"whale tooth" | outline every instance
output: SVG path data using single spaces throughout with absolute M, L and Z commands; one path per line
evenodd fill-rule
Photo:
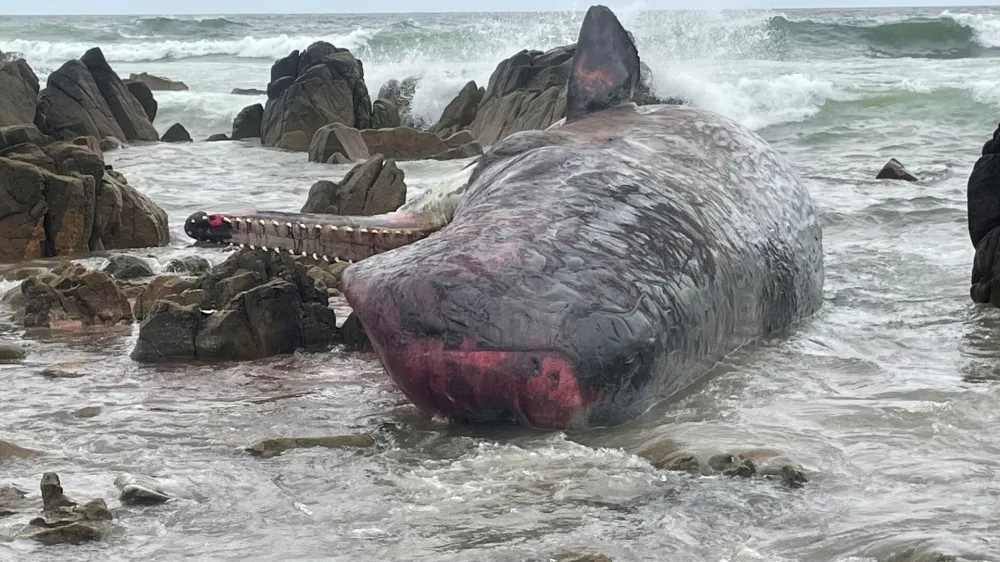
M 363 227 L 359 229 L 359 232 L 363 233 L 367 233 L 369 232 L 367 228 L 366 228 Z
M 223 217 L 223 219 L 222 220 L 228 224 L 231 224 L 232 222 L 232 220 L 228 217 Z
M 394 229 L 391 231 L 393 235 L 402 235 L 403 233 L 403 231 L 399 229 Z
M 276 247 L 274 248 L 273 249 L 276 254 L 278 254 L 280 253 L 280 249 Z
M 330 261 L 327 255 L 323 255 L 322 258 L 322 259 L 324 262 L 328 262 Z
M 332 231 L 337 231 L 338 229 L 338 227 L 334 225 L 330 225 L 329 228 Z
M 306 229 L 306 225 L 304 225 L 304 224 L 300 222 L 296 225 L 301 229 Z
M 311 257 L 312 257 L 313 260 L 318 260 L 318 258 L 317 253 L 313 252 Z
M 293 227 L 292 223 L 288 222 L 286 222 L 286 226 L 287 228 L 291 228 Z
M 342 260 L 338 257 L 335 256 L 334 259 L 334 263 L 342 263 Z
M 266 252 L 268 251 L 268 248 L 265 246 L 261 246 L 261 249 Z
M 322 229 L 322 225 L 320 224 L 316 224 L 313 229 L 320 230 Z
M 293 249 L 289 249 L 288 251 L 290 255 L 295 255 L 295 251 Z
M 302 251 L 301 254 L 302 257 L 307 257 L 308 255 L 306 251 Z
M 273 227 L 274 226 L 278 227 L 280 223 L 276 220 L 272 220 Z
M 354 263 L 354 261 L 349 259 L 348 261 L 347 259 L 347 263 L 352 264 Z
M 189 223 L 193 224 L 196 223 L 196 219 L 195 218 L 191 218 L 189 221 Z
M 265 226 L 266 224 L 265 220 L 261 219 L 260 218 L 259 223 L 261 226 Z
M 255 250 L 255 246 L 254 245 L 250 245 L 249 247 L 251 250 Z
M 241 248 L 245 248 L 246 247 L 245 244 L 241 244 L 243 243 L 239 244 L 240 249 Z
M 346 226 L 342 228 L 347 232 L 353 232 L 353 228 L 348 226 Z

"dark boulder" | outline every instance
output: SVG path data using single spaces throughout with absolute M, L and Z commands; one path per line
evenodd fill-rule
M 264 115 L 264 107 L 258 103 L 243 108 L 234 120 L 232 130 L 232 140 L 241 140 L 249 138 L 260 138 L 261 134 L 261 126 Z
M 144 108 L 128 89 L 106 60 L 100 48 L 90 49 L 81 57 L 81 61 L 88 69 L 118 124 L 125 136 L 124 141 L 154 141 L 159 140 L 159 136 L 148 117 Z M 96 137 L 102 138 L 103 134 Z
M 97 199 L 94 226 L 94 237 L 91 244 L 91 250 L 106 250 L 163 246 L 170 242 L 167 213 L 146 196 L 125 183 L 121 183 L 109 174 L 105 174 Z
M 387 159 L 382 154 L 377 154 L 368 160 L 355 166 L 343 179 L 340 183 L 321 181 L 312 186 L 307 201 L 300 212 L 345 215 L 375 215 L 395 211 L 405 202 L 406 190 L 403 171 L 398 168 L 393 160 Z
M 249 360 L 332 343 L 337 333 L 335 312 L 329 308 L 326 293 L 318 290 L 302 265 L 287 255 L 260 251 L 243 250 L 231 256 L 199 281 L 197 287 L 201 291 L 202 301 L 200 305 L 183 305 L 163 299 L 156 300 L 140 327 L 139 340 L 132 354 L 134 360 L 146 362 L 199 359 L 210 360 Z
M 92 75 L 84 64 L 77 60 L 69 60 L 48 76 L 46 88 L 40 92 L 38 100 L 38 113 L 43 117 L 47 130 L 42 131 L 48 134 L 55 134 L 67 140 L 80 136 L 113 137 L 123 141 L 127 139 L 109 107 Z
M 23 124 L 0 127 L 0 150 L 20 144 L 29 143 L 39 146 L 43 146 L 49 143 L 49 139 L 39 131 L 35 125 L 31 124 Z
M 34 123 L 39 86 L 38 78 L 28 64 L 22 59 L 9 62 L 0 61 L 0 127 L 30 124 Z
M 373 129 L 389 128 L 395 128 L 401 126 L 401 120 L 398 109 L 391 101 L 385 100 L 377 100 L 373 103 L 372 126 Z
M 130 74 L 129 81 L 144 83 L 151 91 L 186 91 L 189 89 L 187 85 L 180 81 L 175 81 L 143 72 L 139 74 Z
M 149 121 L 152 123 L 155 119 L 158 109 L 158 104 L 153 95 L 150 89 L 145 83 L 129 81 L 125 84 L 129 91 L 140 104 Z
M 877 175 L 875 179 L 882 179 L 897 180 L 915 182 L 919 181 L 918 178 L 908 171 L 901 162 L 894 158 L 891 158 L 885 165 Z
M 408 77 L 403 80 L 391 79 L 380 88 L 377 99 L 387 101 L 395 107 L 400 119 L 399 125 L 423 130 L 427 124 L 412 115 L 412 101 L 419 81 L 419 77 Z
M 198 256 L 187 256 L 185 257 L 171 260 L 164 268 L 165 272 L 193 275 L 201 275 L 209 272 L 211 268 L 210 262 L 205 258 Z
M 444 138 L 448 137 L 471 126 L 477 115 L 479 105 L 485 93 L 485 89 L 477 86 L 475 81 L 470 81 L 463 88 L 457 96 L 446 106 L 439 121 L 430 131 Z
M 206 142 L 217 142 L 234 140 L 227 135 L 223 133 L 216 133 L 218 134 L 213 134 L 209 136 L 206 140 Z
M 136 256 L 119 254 L 110 257 L 108 262 L 101 270 L 119 280 L 130 280 L 145 277 L 150 277 L 154 275 L 153 269 L 148 262 Z
M 179 123 L 174 123 L 164 134 L 161 140 L 164 142 L 171 143 L 192 142 L 192 138 L 186 129 Z
M 399 127 L 395 129 L 373 129 L 361 131 L 361 136 L 370 154 L 380 153 L 389 158 L 400 160 L 432 159 L 443 160 L 455 158 L 461 158 L 482 154 L 482 147 L 478 142 L 474 141 L 463 147 L 450 146 L 448 141 L 433 133 L 421 131 L 407 127 Z M 461 150 L 451 150 L 457 148 Z
M 113 279 L 104 272 L 86 269 L 78 264 L 69 264 L 54 271 L 55 276 L 33 276 L 23 281 L 20 288 L 25 302 L 23 321 L 25 327 L 54 327 L 65 322 L 78 322 L 84 325 L 113 325 L 123 323 L 131 323 L 133 319 L 131 307 L 126 296 Z
M 308 159 L 310 162 L 333 163 L 338 161 L 351 162 L 371 157 L 364 139 L 359 130 L 337 123 L 323 126 L 315 135 L 310 143 Z M 331 159 L 339 154 L 343 157 L 336 161 Z
M 294 132 L 302 132 L 306 138 L 306 147 L 318 129 L 330 123 L 340 123 L 360 129 L 371 126 L 372 107 L 361 65 L 347 49 L 339 49 L 326 42 L 318 42 L 309 46 L 301 55 L 296 52 L 277 62 L 272 68 L 272 81 L 268 88 L 269 97 L 262 120 L 261 139 L 264 146 L 278 146 L 284 136 Z
M 970 298 L 977 303 L 989 303 L 1000 308 L 1000 290 L 994 291 L 993 286 L 1000 278 L 1000 216 L 1000 146 L 996 139 L 1000 136 L 1000 126 L 998 126 L 993 138 L 984 145 L 982 155 L 975 164 L 967 182 L 967 206 L 968 228 L 972 244 L 975 250 L 971 279 Z
M 253 88 L 247 89 L 236 88 L 231 91 L 231 95 L 240 95 L 255 96 L 266 95 L 266 90 L 261 90 Z

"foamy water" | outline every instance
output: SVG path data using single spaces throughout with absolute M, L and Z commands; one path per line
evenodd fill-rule
M 122 510 L 106 543 L 48 549 L 28 542 L 0 543 L 0 560 L 358 560 L 539 561 L 558 548 L 589 545 L 620 561 L 845 561 L 931 560 L 931 553 L 948 553 L 962 560 L 1000 560 L 1000 437 L 996 431 L 1000 409 L 1000 313 L 973 305 L 967 297 L 972 251 L 965 225 L 965 183 L 981 146 L 997 126 L 1000 98 L 995 73 L 999 15 L 995 9 L 867 10 L 650 14 L 612 5 L 633 32 L 661 95 L 678 95 L 753 127 L 791 161 L 812 192 L 823 218 L 827 276 L 824 307 L 813 319 L 731 356 L 694 389 L 623 428 L 572 435 L 445 425 L 416 413 L 371 357 L 334 350 L 253 362 L 149 367 L 128 360 L 138 328 L 93 334 L 26 334 L 6 324 L 0 330 L 29 347 L 24 364 L 0 366 L 0 383 L 6 388 L 0 437 L 50 453 L 45 460 L 0 465 L 0 480 L 33 490 L 42 471 L 56 470 L 74 497 L 115 499 L 113 480 L 120 471 L 169 478 L 185 499 L 163 507 Z M 260 98 L 228 95 L 233 87 L 264 87 L 272 60 L 321 37 L 351 48 L 363 59 L 372 96 L 386 79 L 423 76 L 413 107 L 431 122 L 467 79 L 485 84 L 498 61 L 524 48 L 544 49 L 574 41 L 581 14 L 509 15 L 408 15 L 225 17 L 189 21 L 128 18 L 0 19 L 0 50 L 22 50 L 42 75 L 98 43 L 120 74 L 147 71 L 187 82 L 191 91 L 158 93 L 161 132 L 179 120 L 198 138 L 227 130 L 237 111 Z M 224 259 L 223 251 L 190 248 L 180 224 L 194 210 L 299 209 L 314 180 L 340 179 L 349 168 L 306 163 L 305 157 L 241 142 L 137 147 L 107 154 L 110 163 L 169 212 L 174 239 L 167 248 L 134 251 L 161 264 L 182 254 Z M 811 482 L 794 491 L 770 481 L 688 476 L 655 469 L 638 453 L 676 449 L 774 448 L 807 468 Z M 260 461 L 241 452 L 253 440 L 276 434 L 324 435 L 371 431 L 380 445 L 369 452 L 308 450 Z M 404 162 L 411 195 L 468 162 Z M 38 375 L 48 364 L 70 360 L 94 361 L 93 373 L 80 379 L 49 380 Z M 917 184 L 874 181 L 873 177 L 890 156 L 900 159 L 923 180 Z M 70 411 L 98 403 L 106 409 L 94 419 L 74 418 Z M 295 396 L 261 404 L 261 397 Z

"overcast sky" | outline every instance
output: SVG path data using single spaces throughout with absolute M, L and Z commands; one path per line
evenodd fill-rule
M 89 2 L 77 0 L 47 0 L 40 2 L 26 2 L 15 0 L 5 0 L 2 12 L 9 15 L 28 14 L 141 14 L 154 15 L 268 13 L 294 13 L 385 12 L 408 13 L 416 12 L 525 11 L 577 9 L 581 10 L 598 1 L 558 0 L 371 0 L 355 3 L 343 0 L 172 0 L 166 2 L 127 0 L 98 0 Z M 864 6 L 932 6 L 988 4 L 988 1 L 930 0 L 655 0 L 621 1 L 605 0 L 601 2 L 615 8 L 638 5 L 651 9 L 744 8 L 798 8 Z

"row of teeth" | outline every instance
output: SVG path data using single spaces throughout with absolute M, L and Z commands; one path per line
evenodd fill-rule
M 325 255 L 320 256 L 316 253 L 312 253 L 311 258 L 318 261 L 321 260 L 325 262 L 342 263 L 354 264 L 354 260 L 344 260 L 338 257 L 333 257 L 332 259 Z M 237 246 L 240 248 L 249 248 L 250 250 L 254 250 L 258 249 L 255 245 L 237 244 L 229 241 L 229 246 Z M 282 252 L 279 248 L 273 248 L 269 249 L 267 246 L 261 246 L 259 249 L 266 252 L 271 251 L 278 253 Z M 303 257 L 311 257 L 308 253 L 302 250 L 301 255 Z M 295 250 L 288 250 L 289 255 L 296 255 Z
M 365 233 L 381 234 L 402 235 L 408 232 L 415 232 L 417 229 L 386 229 L 382 230 L 376 229 L 370 229 L 363 227 L 357 227 L 358 232 Z M 231 219 L 225 216 L 222 221 L 232 224 L 238 225 L 245 222 L 249 225 L 253 224 L 254 220 L 249 218 L 237 218 Z M 349 226 L 340 226 L 330 225 L 328 230 L 333 231 L 341 230 L 345 232 L 352 232 L 356 229 Z M 300 230 L 309 230 L 308 226 L 300 222 L 296 224 Z M 262 219 L 258 219 L 260 226 L 266 226 L 268 221 Z M 322 230 L 324 226 L 317 224 L 311 227 L 316 230 Z M 271 220 L 271 224 L 276 227 L 282 224 L 276 220 Z M 293 227 L 293 223 L 286 221 L 285 226 L 291 230 Z

